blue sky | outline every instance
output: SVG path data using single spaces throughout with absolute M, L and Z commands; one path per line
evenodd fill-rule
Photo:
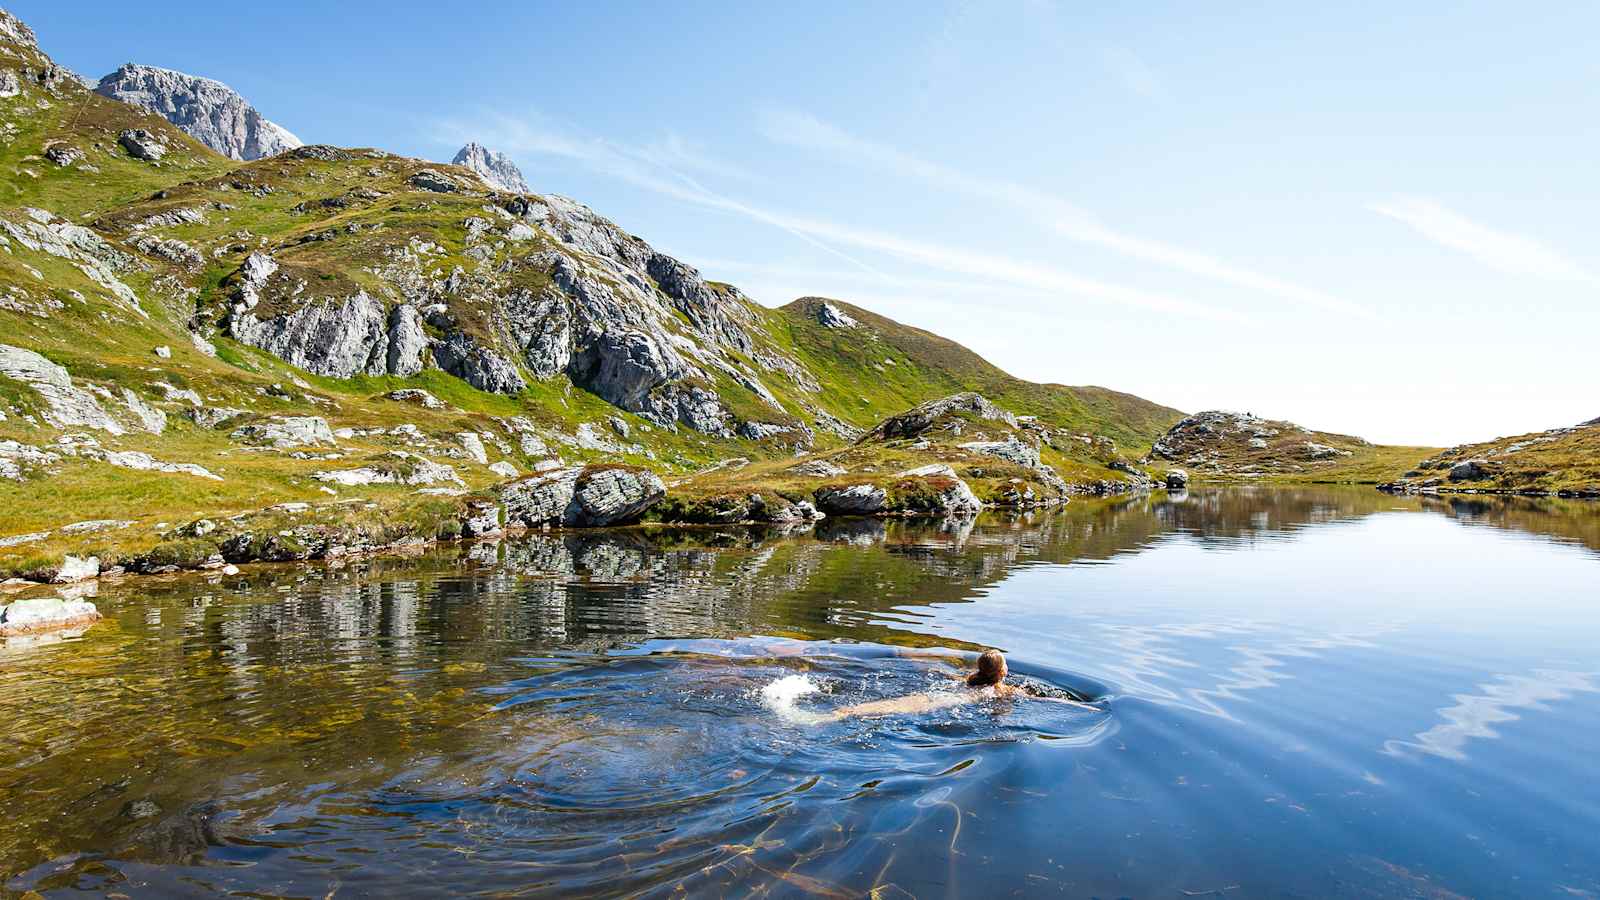
M 960 341 L 1022 378 L 1124 389 L 1185 410 L 1228 407 L 1382 441 L 1441 444 L 1566 425 L 1600 415 L 1594 341 L 1600 337 L 1600 176 L 1600 59 L 1589 37 L 1600 31 L 1600 5 L 1236 4 L 1225 10 L 1152 2 L 1135 11 L 1048 2 L 735 4 L 247 3 L 28 2 L 11 4 L 58 61 L 95 78 L 130 60 L 223 79 L 302 139 L 447 159 L 469 138 L 510 153 L 536 190 L 569 195 L 770 306 L 812 293 L 838 297 Z

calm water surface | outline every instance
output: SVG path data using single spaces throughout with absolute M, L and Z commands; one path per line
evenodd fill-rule
M 0 658 L 0 894 L 179 896 L 613 895 L 928 896 L 1600 896 L 1600 505 L 1557 501 L 1391 498 L 1366 489 L 1234 490 L 1073 506 L 1060 514 L 943 526 L 828 521 L 813 532 L 651 531 L 540 537 L 403 558 L 99 587 L 104 623 L 68 640 L 7 643 Z M 993 698 L 920 716 L 817 723 L 826 710 L 863 700 L 947 689 L 964 653 L 1000 646 L 1020 677 L 1098 698 L 1103 710 Z

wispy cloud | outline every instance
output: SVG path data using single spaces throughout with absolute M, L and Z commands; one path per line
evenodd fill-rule
M 1126 256 L 1269 295 L 1298 304 L 1368 318 L 1375 317 L 1372 312 L 1326 292 L 1306 287 L 1187 248 L 1125 233 L 1105 225 L 1089 211 L 1027 185 L 969 173 L 919 157 L 889 145 L 857 136 L 808 114 L 789 111 L 770 111 L 761 117 L 761 130 L 773 142 L 827 154 L 839 160 L 912 178 L 977 200 L 1017 210 L 1070 239 L 1114 251 Z
M 1535 239 L 1483 225 L 1426 198 L 1401 197 L 1384 203 L 1374 204 L 1369 208 L 1380 214 L 1404 223 L 1438 244 L 1471 255 L 1490 267 L 1509 274 L 1528 275 L 1542 278 L 1600 284 L 1600 276 L 1573 259 Z
M 1150 101 L 1167 101 L 1169 96 L 1164 80 L 1136 54 L 1124 47 L 1108 47 L 1101 52 L 1101 59 L 1108 72 L 1130 92 Z
M 686 203 L 744 217 L 781 229 L 875 276 L 893 278 L 843 248 L 875 253 L 929 269 L 973 277 L 995 287 L 1010 287 L 1218 321 L 1242 322 L 1247 320 L 1238 313 L 1167 294 L 1146 291 L 1083 276 L 1052 265 L 923 240 L 756 206 L 713 191 L 673 165 L 661 154 L 614 141 L 577 135 L 536 116 L 521 118 L 497 115 L 471 123 L 439 122 L 434 132 L 443 143 L 452 143 L 469 134 L 515 156 L 521 154 L 549 155 L 576 162 L 591 170 Z

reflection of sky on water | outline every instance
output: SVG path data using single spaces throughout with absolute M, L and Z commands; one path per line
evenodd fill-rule
M 1453 695 L 1455 705 L 1437 710 L 1444 722 L 1416 735 L 1414 740 L 1391 740 L 1384 743 L 1384 752 L 1397 757 L 1425 753 L 1455 760 L 1466 760 L 1465 748 L 1472 739 L 1499 739 L 1502 735 L 1494 726 L 1517 721 L 1522 717 L 1515 710 L 1551 712 L 1550 703 L 1569 699 L 1577 692 L 1600 692 L 1595 682 L 1597 674 L 1549 670 L 1536 670 L 1528 675 L 1501 675 L 1493 682 L 1478 685 L 1478 693 Z

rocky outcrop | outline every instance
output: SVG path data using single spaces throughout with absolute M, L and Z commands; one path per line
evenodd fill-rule
M 418 486 L 442 484 L 463 485 L 462 481 L 453 468 L 407 451 L 393 451 L 372 464 L 356 468 L 317 472 L 311 476 L 318 481 L 346 486 L 362 486 L 374 484 L 404 484 Z
M 445 340 L 433 343 L 433 357 L 440 370 L 460 378 L 477 389 L 496 393 L 515 394 L 525 389 L 528 385 L 514 365 L 495 351 L 482 346 L 474 339 L 457 330 Z
M 490 150 L 475 142 L 470 142 L 461 148 L 452 160 L 453 164 L 467 168 L 475 172 L 490 186 L 500 190 L 527 195 L 532 192 L 519 169 L 509 157 L 502 153 Z
M 437 193 L 460 193 L 463 189 L 463 183 L 457 180 L 454 176 L 432 169 L 422 169 L 407 179 L 410 185 L 421 190 Z
M 872 515 L 883 511 L 887 504 L 887 493 L 884 488 L 871 484 L 857 484 L 842 486 L 831 485 L 818 488 L 813 494 L 817 508 L 825 514 L 836 516 L 861 515 Z
M 1447 477 L 1451 482 L 1472 481 L 1479 481 L 1492 477 L 1496 472 L 1497 467 L 1485 459 L 1469 459 L 1455 463 L 1449 468 Z
M 420 389 L 408 388 L 391 391 L 383 396 L 389 400 L 417 405 L 424 409 L 435 410 L 445 409 L 446 405 L 430 392 Z
M 960 478 L 952 467 L 946 464 L 931 464 L 898 473 L 896 478 L 901 480 L 895 488 L 900 500 L 895 511 L 904 514 L 933 514 L 947 516 L 972 516 L 981 511 L 984 505 L 965 481 Z
M 814 314 L 818 323 L 827 328 L 849 328 L 858 325 L 856 320 L 832 303 L 824 301 L 814 306 Z
M 1263 419 L 1252 414 L 1212 410 L 1187 416 L 1174 425 L 1153 444 L 1151 458 L 1182 463 L 1186 469 L 1212 476 L 1255 478 L 1270 474 L 1329 469 L 1371 449 L 1369 442 L 1356 437 L 1314 431 L 1290 422 Z
M 1042 462 L 1038 448 L 1012 437 L 1002 441 L 967 442 L 959 445 L 963 450 L 994 457 L 1027 469 L 1039 480 L 1060 494 L 1071 493 L 1071 488 L 1052 467 Z
M 22 383 L 33 389 L 45 403 L 40 415 L 46 424 L 56 428 L 86 427 L 121 435 L 128 429 L 104 411 L 94 394 L 74 386 L 67 369 L 50 361 L 34 351 L 7 345 L 0 345 L 0 375 Z
M 25 49 L 37 50 L 38 46 L 35 34 L 29 26 L 4 9 L 0 9 L 0 39 L 11 43 Z
M 362 289 L 341 300 L 327 298 L 309 301 L 299 307 L 262 318 L 256 314 L 266 296 L 298 294 L 305 287 L 293 276 L 282 271 L 276 260 L 263 252 L 251 253 L 240 267 L 229 311 L 223 323 L 230 337 L 270 353 L 315 374 L 343 378 L 361 374 L 411 376 L 421 371 L 428 340 L 419 311 L 405 303 L 389 309 Z
M 304 416 L 279 416 L 262 422 L 245 425 L 232 432 L 232 439 L 245 443 L 281 449 L 321 445 L 335 445 L 335 437 L 326 420 L 320 417 Z
M 129 63 L 102 78 L 95 90 L 101 95 L 153 111 L 218 153 L 240 160 L 253 160 L 302 146 L 302 142 L 294 134 L 265 118 L 239 94 L 221 82 L 166 69 Z
M 132 157 L 139 160 L 155 162 L 163 158 L 169 149 L 161 136 L 145 129 L 127 129 L 118 134 L 118 144 Z
M 977 393 L 969 392 L 953 395 L 927 402 L 911 410 L 886 419 L 860 439 L 866 441 L 916 438 L 931 430 L 936 424 L 950 416 L 965 416 L 1001 424 L 1011 428 L 1018 428 L 1019 422 L 1013 414 L 995 405 Z
M 554 470 L 502 485 L 496 490 L 505 511 L 504 521 L 507 526 L 534 527 L 553 525 L 572 527 L 597 527 L 632 521 L 665 496 L 665 486 L 657 475 L 647 470 L 616 466 L 591 466 Z

